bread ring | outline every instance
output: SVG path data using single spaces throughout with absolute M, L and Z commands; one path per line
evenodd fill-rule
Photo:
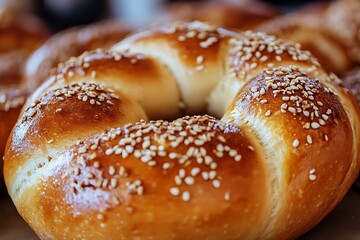
M 97 50 L 83 55 L 64 64 L 29 99 L 9 141 L 5 157 L 5 180 L 10 195 L 21 215 L 41 239 L 294 239 L 320 222 L 341 200 L 354 181 L 359 170 L 359 153 L 360 115 L 353 96 L 339 84 L 335 76 L 328 76 L 310 53 L 300 49 L 298 45 L 260 33 L 246 32 L 239 34 L 199 22 L 173 24 L 137 33 L 127 38 L 108 51 Z M 222 117 L 220 121 L 208 115 L 184 117 L 171 121 L 157 120 L 147 121 L 164 115 L 173 119 L 179 116 L 182 106 L 187 113 L 207 112 Z M 144 86 L 153 86 L 145 91 Z

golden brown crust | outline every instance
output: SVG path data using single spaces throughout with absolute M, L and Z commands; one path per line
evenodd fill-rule
M 264 178 L 265 172 L 258 151 L 252 150 L 252 144 L 242 132 L 234 126 L 228 125 L 206 116 L 182 118 L 170 123 L 161 121 L 151 122 L 142 122 L 125 126 L 94 137 L 73 147 L 67 154 L 51 161 L 61 161 L 61 170 L 47 178 L 45 195 L 53 198 L 41 198 L 41 192 L 32 188 L 33 197 L 29 198 L 29 204 L 36 205 L 33 209 L 38 213 L 37 208 L 49 220 L 46 225 L 39 222 L 35 229 L 41 238 L 86 238 L 127 239 L 155 237 L 159 239 L 217 239 L 215 226 L 224 230 L 224 236 L 238 236 L 238 238 L 255 238 L 257 231 L 248 232 L 244 230 L 256 226 L 263 227 L 264 212 L 269 211 L 265 201 L 267 193 Z M 56 224 L 71 224 L 77 227 L 61 229 L 52 227 Z M 23 215 L 28 221 L 33 222 L 31 210 L 27 210 Z M 98 199 L 93 196 L 105 196 Z M 83 231 L 90 227 L 92 231 Z M 56 206 L 56 211 L 50 212 Z M 238 222 L 244 223 L 239 227 Z M 203 137 L 210 139 L 204 141 Z
M 130 28 L 118 21 L 113 20 L 111 21 L 106 21 L 84 27 L 75 27 L 58 33 L 52 37 L 39 48 L 29 59 L 25 68 L 24 78 L 25 77 L 28 88 L 33 90 L 45 81 L 46 78 L 50 75 L 52 68 L 56 67 L 59 63 L 67 61 L 70 57 L 77 56 L 86 51 L 94 50 L 98 48 L 106 48 L 111 46 L 121 40 L 124 36 L 130 32 Z
M 279 14 L 279 11 L 275 8 L 258 1 L 245 1 L 236 3 L 234 2 L 226 2 L 212 1 L 214 2 L 198 3 L 176 3 L 170 4 L 165 7 L 163 15 L 160 15 L 158 21 L 162 22 L 177 21 L 192 21 L 197 20 L 207 22 L 230 29 L 241 30 L 248 30 L 253 29 L 260 24 L 271 19 Z
M 65 85 L 62 87 L 43 94 L 38 100 L 25 109 L 23 114 L 19 120 L 12 135 L 12 144 L 13 154 L 21 156 L 17 161 L 12 161 L 11 164 L 18 165 L 22 165 L 25 158 L 37 153 L 36 148 L 42 149 L 42 154 L 50 154 L 46 157 L 53 157 L 51 150 L 46 150 L 48 144 L 59 146 L 68 144 L 91 134 L 87 129 L 92 128 L 94 134 L 97 131 L 115 126 L 120 123 L 126 123 L 138 120 L 146 117 L 141 108 L 135 103 L 122 94 L 120 95 L 113 90 L 94 83 L 77 83 L 69 85 Z M 42 138 L 41 144 L 37 139 Z
M 91 51 L 60 65 L 57 69 L 29 100 L 23 113 L 9 140 L 5 160 L 5 180 L 10 194 L 19 212 L 42 239 L 66 238 L 87 239 L 294 239 L 314 226 L 340 202 L 359 172 L 359 159 L 360 114 L 354 98 L 335 75 L 328 75 L 312 55 L 295 44 L 261 33 L 245 32 L 239 34 L 198 22 L 176 24 L 136 33 L 109 50 Z M 226 113 L 220 121 L 207 115 L 180 118 L 172 122 L 139 120 L 146 117 L 145 112 L 158 118 L 165 114 L 172 117 L 179 113 L 179 105 L 183 99 L 186 111 L 204 111 L 208 109 L 220 116 Z M 198 65 L 203 67 L 195 72 Z
M 235 99 L 227 117 L 230 121 L 242 126 L 256 127 L 256 121 L 262 121 L 262 129 L 258 131 L 265 135 L 269 134 L 268 138 L 274 138 L 274 144 L 264 142 L 270 152 L 282 152 L 272 160 L 277 161 L 278 171 L 280 175 L 279 195 L 276 201 L 280 201 L 281 207 L 275 212 L 277 216 L 264 234 L 265 239 L 270 235 L 274 239 L 289 239 L 300 235 L 304 230 L 317 224 L 320 220 L 329 210 L 329 205 L 337 200 L 338 187 L 342 182 L 351 167 L 353 139 L 347 137 L 353 133 L 347 115 L 337 97 L 332 91 L 317 80 L 311 78 L 294 67 L 283 67 L 277 69 L 267 70 L 246 85 Z M 332 152 L 334 148 L 342 149 L 342 151 Z M 326 159 L 327 165 L 320 159 Z M 339 159 L 343 160 L 339 166 Z M 302 214 L 305 210 L 308 214 Z
M 101 84 L 105 84 L 113 89 L 118 90 L 132 97 L 141 104 L 145 111 L 151 119 L 158 117 L 160 112 L 162 112 L 162 117 L 166 119 L 172 119 L 180 114 L 181 108 L 179 104 L 180 96 L 174 78 L 167 68 L 158 61 L 141 55 L 133 55 L 126 53 L 121 53 L 100 49 L 83 53 L 80 57 L 70 59 L 68 62 L 59 65 L 52 76 L 33 94 L 28 102 L 30 103 L 38 98 L 40 94 L 49 89 L 58 87 L 65 83 L 69 84 L 87 81 Z M 161 96 L 157 91 L 163 92 Z M 168 100 L 164 104 L 164 98 Z M 133 80 L 136 75 L 136 81 Z

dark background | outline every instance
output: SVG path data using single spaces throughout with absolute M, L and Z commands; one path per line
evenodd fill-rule
M 32 12 L 44 19 L 47 23 L 52 31 L 56 32 L 72 26 L 86 24 L 106 18 L 111 17 L 110 10 L 113 6 L 112 4 L 116 1 L 122 1 L 120 0 L 109 0 L 107 1 L 99 0 L 34 0 Z M 293 1 L 277 0 L 264 0 L 264 1 L 277 7 L 284 12 L 290 11 L 310 2 L 326 2 L 326 0 L 321 1 L 297 0 Z M 62 2 L 71 6 L 65 10 L 58 7 L 58 3 Z M 180 2 L 173 0 L 162 0 L 163 3 Z M 196 0 L 184 0 L 181 2 L 196 2 Z M 117 16 L 115 17 L 121 18 L 121 16 Z

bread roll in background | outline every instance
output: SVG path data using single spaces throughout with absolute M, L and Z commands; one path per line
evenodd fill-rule
M 360 108 L 360 68 L 358 67 L 344 74 L 344 75 L 342 78 L 346 87 L 350 89 L 356 98 Z M 355 186 L 359 191 L 360 189 L 360 176 L 359 176 L 355 184 Z
M 341 75 L 352 68 L 360 62 L 360 47 L 359 40 L 360 18 L 359 14 L 360 10 L 360 2 L 356 0 L 338 0 L 328 4 L 311 4 L 297 11 L 276 18 L 258 27 L 257 30 L 262 31 L 287 39 L 300 43 L 306 49 L 310 51 L 318 58 L 320 62 L 327 71 L 336 73 Z
M 34 52 L 29 58 L 26 64 L 23 78 L 28 90 L 32 92 L 43 83 L 50 74 L 52 69 L 56 67 L 60 63 L 67 61 L 71 57 L 79 55 L 86 51 L 90 51 L 99 48 L 106 48 L 111 46 L 125 37 L 132 29 L 122 22 L 117 20 L 107 20 L 101 22 L 85 26 L 74 27 L 60 32 L 54 35 Z
M 23 84 L 21 75 L 23 66 L 28 56 L 41 44 L 48 38 L 48 32 L 43 22 L 33 16 L 28 15 L 24 15 L 12 8 L 5 7 L 0 9 L 0 160 L 3 157 L 6 141 L 18 117 L 18 115 L 28 95 L 28 92 Z M 0 163 L 0 186 L 2 186 L 2 170 L 3 160 Z
M 163 13 L 154 21 L 159 22 L 182 21 L 189 21 L 198 20 L 211 23 L 220 26 L 236 30 L 248 30 L 253 29 L 260 24 L 271 19 L 280 14 L 280 12 L 277 8 L 260 1 L 208 1 L 206 2 L 193 2 L 183 3 L 179 2 L 165 5 L 163 9 Z

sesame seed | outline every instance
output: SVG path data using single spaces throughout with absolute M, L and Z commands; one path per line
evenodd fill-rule
M 315 181 L 317 177 L 315 176 L 317 175 L 311 174 L 309 176 L 309 180 L 311 181 Z
M 195 70 L 201 72 L 199 71 L 203 71 L 205 67 L 203 65 L 199 65 L 195 67 Z
M 319 124 L 323 126 L 327 124 L 326 123 L 323 119 L 319 119 Z
M 228 192 L 227 191 L 224 195 L 224 199 L 225 201 L 229 201 L 230 199 L 230 193 Z
M 231 151 L 230 149 L 229 156 L 231 157 L 235 157 L 237 155 L 237 151 L 233 149 Z
M 182 200 L 186 202 L 190 200 L 190 193 L 188 191 L 184 191 L 182 194 Z
M 125 148 L 125 149 L 130 155 L 134 150 L 134 149 L 131 145 L 127 145 Z
M 237 162 L 241 161 L 242 157 L 242 155 L 238 154 L 240 155 L 235 156 L 234 160 Z
M 176 196 L 178 196 L 180 193 L 180 191 L 178 187 L 173 187 L 169 189 L 171 190 L 170 191 L 171 195 Z
M 308 144 L 312 144 L 313 140 L 312 142 L 312 137 L 309 135 L 307 135 L 307 140 Z
M 320 126 L 320 124 L 316 122 L 312 122 L 311 125 L 312 128 L 314 129 L 318 129 Z
M 83 146 L 78 149 L 78 153 L 83 154 L 81 153 L 86 153 L 87 149 L 86 146 Z
M 226 142 L 226 140 L 223 136 L 219 135 L 221 136 L 218 136 L 218 140 L 224 143 Z
M 214 188 L 220 188 L 220 181 L 216 179 L 212 181 L 212 184 Z
M 111 187 L 116 188 L 117 184 L 117 179 L 113 178 L 111 180 L 110 186 L 111 184 Z
M 209 181 L 209 176 L 208 172 L 203 172 L 201 173 L 203 180 L 207 181 L 208 179 Z
M 201 169 L 200 171 L 200 168 L 196 167 L 197 168 L 193 168 L 191 171 L 191 175 L 194 176 L 196 176 L 199 172 L 200 174 Z
M 144 189 L 144 187 L 142 186 L 138 186 L 136 189 L 137 194 L 139 195 L 143 195 Z
M 184 169 L 180 169 L 179 172 L 179 176 L 180 178 L 184 178 L 186 175 L 186 171 Z
M 174 180 L 176 184 L 177 185 L 181 185 L 182 184 L 182 180 L 177 174 L 174 178 Z
M 93 166 L 96 168 L 99 168 L 100 166 L 99 162 L 97 161 L 95 161 Z
M 111 155 L 114 151 L 114 150 L 110 148 L 111 149 L 107 149 L 105 152 L 106 155 Z
M 186 37 L 181 35 L 181 36 L 178 37 L 178 41 L 182 41 L 181 42 L 186 40 Z
M 271 110 L 267 110 L 265 114 L 266 118 L 267 117 L 271 115 Z
M 209 172 L 209 179 L 211 180 L 215 179 L 215 178 L 217 174 L 217 172 L 213 170 Z
M 185 178 L 184 181 L 187 185 L 193 185 L 195 181 L 193 177 L 189 176 Z
M 327 135 L 324 135 L 325 142 L 326 141 L 328 141 L 329 140 Z
M 149 167 L 150 165 L 152 167 L 156 165 L 158 163 L 155 161 L 150 161 L 147 163 Z
M 249 145 L 248 144 L 247 148 L 252 151 L 255 151 L 255 148 L 253 146 Z
M 177 153 L 173 152 L 172 151 L 169 155 L 170 160 L 171 159 L 175 159 L 177 157 Z
M 110 175 L 114 175 L 116 171 L 114 167 L 112 166 L 110 166 L 109 169 L 109 173 Z
M 164 163 L 163 165 L 163 169 L 166 170 L 170 168 L 170 163 Z
M 292 144 L 293 147 L 296 148 L 299 146 L 299 140 L 297 139 L 295 139 Z

